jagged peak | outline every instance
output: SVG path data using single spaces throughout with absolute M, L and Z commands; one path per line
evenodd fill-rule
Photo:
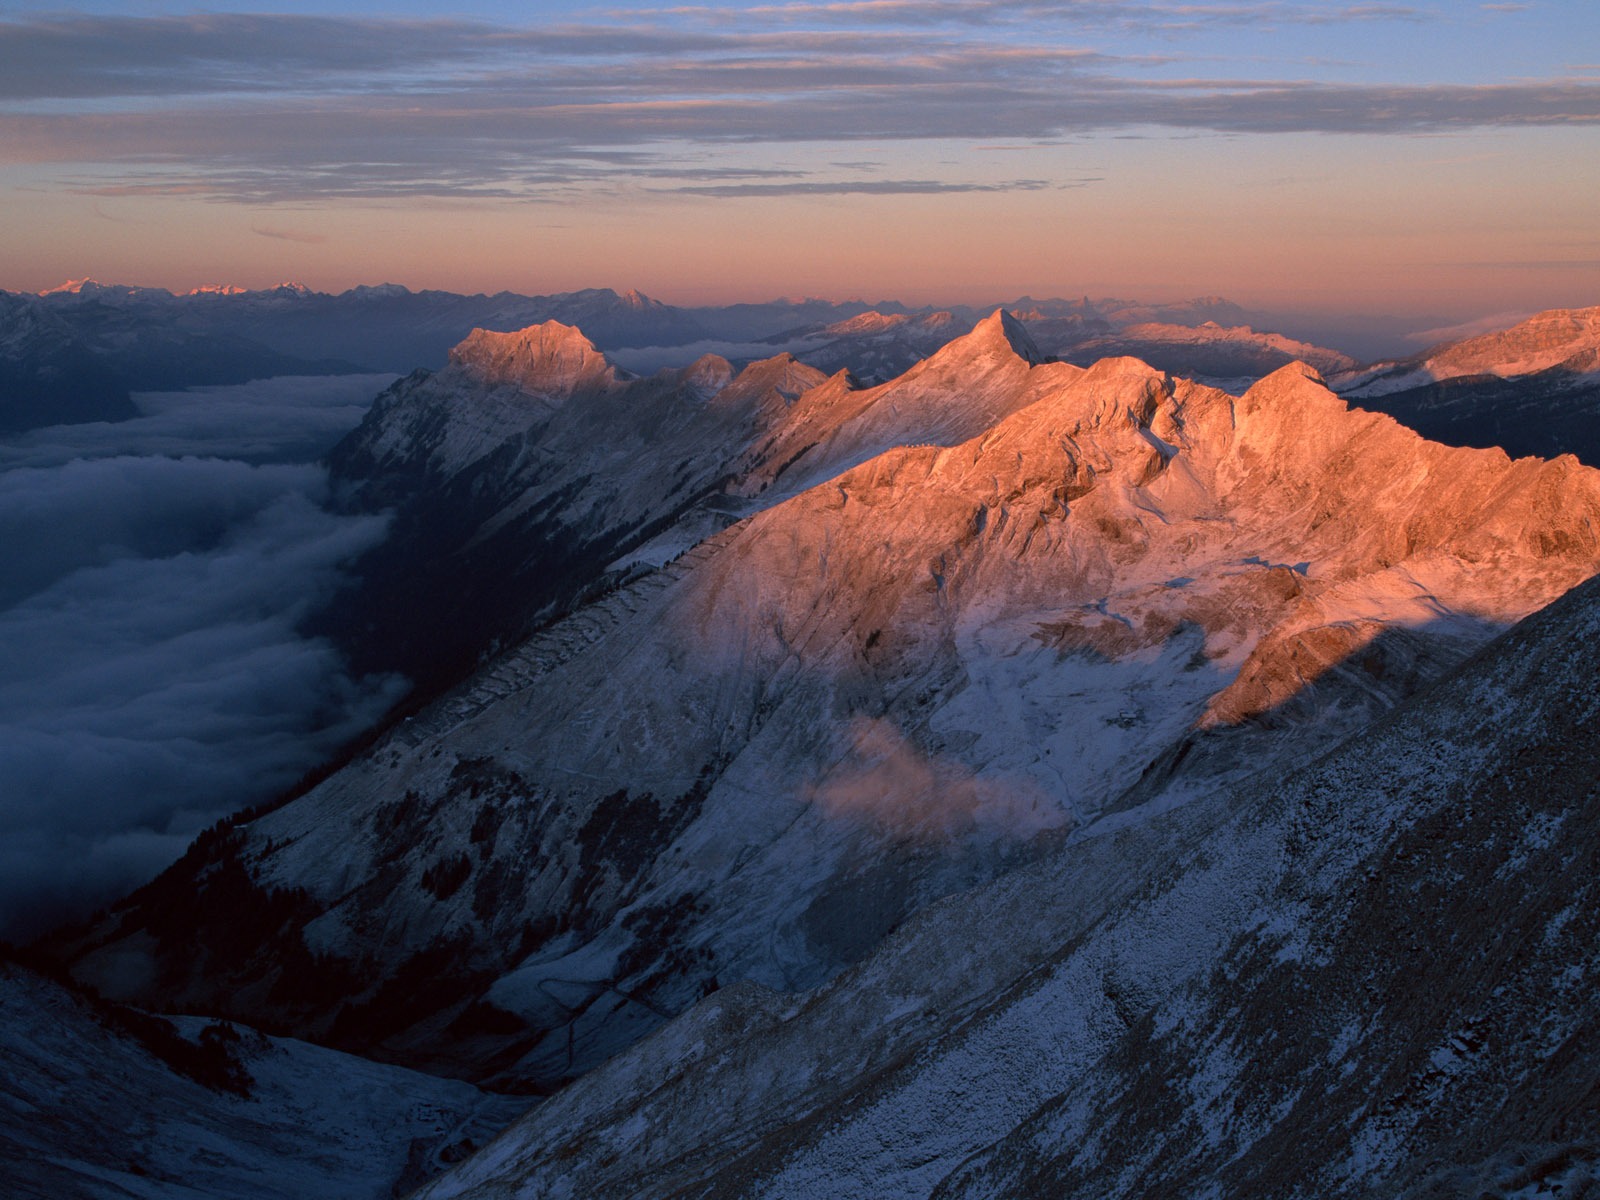
M 519 341 L 548 343 L 580 343 L 593 349 L 593 345 L 579 328 L 554 319 L 510 331 L 497 331 L 474 327 L 460 345 L 464 346 L 474 342 L 500 342 Z
M 1351 411 L 1348 403 L 1331 390 L 1319 372 L 1308 364 L 1297 360 L 1287 364 L 1259 380 L 1244 392 L 1240 399 L 1239 410 L 1244 413 L 1261 411 L 1279 414 L 1299 425 L 1306 426 L 1339 420 Z
M 1234 412 L 1245 443 L 1298 448 L 1295 453 L 1328 454 L 1359 430 L 1391 425 L 1412 440 L 1420 437 L 1386 416 L 1352 408 L 1348 402 L 1328 388 L 1321 375 L 1310 365 L 1295 360 L 1253 384 L 1234 404 Z
M 1099 360 L 1085 368 L 1060 366 L 1073 373 L 1063 378 L 1063 386 L 1054 395 L 1053 405 L 1057 411 L 1067 411 L 1082 427 L 1105 429 L 1149 427 L 1161 403 L 1171 400 L 1175 383 L 1170 375 L 1133 356 L 1112 356 Z
M 716 353 L 708 352 L 695 360 L 683 370 L 690 373 L 695 373 L 709 370 L 722 371 L 732 369 L 732 365 L 728 359 Z
M 824 377 L 807 391 L 814 392 L 820 397 L 836 397 L 847 393 L 865 390 L 861 383 L 848 367 L 843 367 L 829 375 Z M 795 369 L 806 371 L 816 370 L 801 362 L 796 361 Z
M 1243 398 L 1254 403 L 1282 403 L 1297 400 L 1332 400 L 1344 409 L 1349 405 L 1335 396 L 1317 368 L 1296 358 L 1292 363 L 1285 363 L 1272 373 L 1264 376 L 1246 389 Z
M 924 363 L 948 364 L 997 353 L 1018 357 L 1031 366 L 1043 362 L 1044 358 L 1023 324 L 1001 307 L 982 320 L 968 333 L 951 341 Z
M 986 340 L 1002 339 L 1011 350 L 1031 364 L 1043 362 L 1043 357 L 1023 323 L 1002 308 L 997 308 L 991 316 L 979 322 L 973 331 L 974 335 L 982 334 Z
M 803 395 L 827 383 L 829 378 L 820 370 L 802 362 L 790 353 L 784 352 L 771 357 L 750 362 L 725 386 L 716 394 L 713 403 L 719 406 L 742 407 L 751 402 L 777 396 L 786 405 L 793 404 Z
M 798 373 L 811 380 L 812 384 L 825 382 L 829 377 L 818 369 L 802 362 L 792 352 L 784 351 L 770 357 L 751 361 L 738 374 L 740 380 L 762 378 L 794 373 Z
M 1305 382 L 1311 384 L 1320 392 L 1328 393 L 1326 380 L 1316 368 L 1300 360 L 1295 360 L 1281 367 L 1259 380 L 1246 392 L 1246 396 L 1258 394 L 1263 397 L 1280 394 L 1288 390 L 1300 390 Z

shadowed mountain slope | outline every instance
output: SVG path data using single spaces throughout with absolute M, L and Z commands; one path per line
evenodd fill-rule
M 5 1102 L 0 1108 L 0 1151 L 6 1196 L 15 1200 L 159 1200 L 202 1196 L 215 1200 L 386 1200 L 467 1155 L 527 1105 L 480 1092 L 468 1085 L 367 1062 L 298 1042 L 266 1038 L 252 1031 L 192 1018 L 163 1019 L 91 1000 L 26 967 L 0 956 L 0 1066 Z
M 806 995 L 728 988 L 543 1105 L 474 1159 L 421 1193 L 428 1200 L 555 1196 L 1158 1197 L 1186 1194 L 1361 1198 L 1580 1195 L 1600 1178 L 1600 903 L 1599 693 L 1600 585 L 1591 581 L 1532 617 L 1370 729 L 1283 780 L 1220 793 L 1142 823 L 1106 829 L 1001 880 L 921 912 L 858 966 Z

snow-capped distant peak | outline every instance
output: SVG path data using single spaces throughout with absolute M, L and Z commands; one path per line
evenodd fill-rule
M 173 299 L 173 293 L 164 288 L 137 285 L 109 284 L 88 278 L 71 280 L 59 286 L 39 293 L 40 298 L 63 297 L 91 298 L 98 301 L 108 301 L 115 303 L 126 301 L 147 301 L 162 302 Z
M 74 280 L 70 279 L 62 284 L 40 292 L 39 295 L 44 296 L 63 294 L 80 294 L 86 290 L 93 290 L 106 286 L 91 278 L 85 278 Z
M 223 284 L 202 284 L 191 289 L 183 295 L 190 296 L 215 295 L 220 296 L 234 296 L 247 294 L 249 289 L 239 285 Z

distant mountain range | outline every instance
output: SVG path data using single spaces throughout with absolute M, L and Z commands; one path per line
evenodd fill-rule
M 912 309 L 898 303 L 803 299 L 689 308 L 670 306 L 636 292 L 591 289 L 541 296 L 411 291 L 399 285 L 361 286 L 333 296 L 290 283 L 261 291 L 218 287 L 189 293 L 79 281 L 40 296 L 0 292 L 0 432 L 80 420 L 118 420 L 134 414 L 130 392 L 238 382 L 273 375 L 438 369 L 473 328 L 505 333 L 552 320 L 575 327 L 622 366 L 645 375 L 713 352 L 740 367 L 784 350 L 827 373 L 847 368 L 863 384 L 885 383 L 971 328 L 991 308 Z M 1532 429 L 1560 426 L 1579 439 L 1593 402 L 1594 365 L 1582 357 L 1595 338 L 1581 316 L 1547 314 L 1508 332 L 1466 339 L 1455 358 L 1442 348 L 1407 359 L 1364 366 L 1350 355 L 1262 329 L 1271 319 L 1212 295 L 1162 306 L 1119 299 L 1038 300 L 1027 296 L 1000 306 L 1021 320 L 1042 353 L 1085 366 L 1102 357 L 1133 356 L 1165 371 L 1237 389 L 1292 361 L 1308 362 L 1349 394 L 1445 440 L 1480 446 L 1502 444 L 1519 453 L 1551 453 L 1556 442 L 1528 439 Z M 1505 368 L 1499 374 L 1471 370 L 1472 354 L 1486 354 Z M 1515 413 L 1527 403 L 1545 419 L 1531 423 Z M 1584 461 L 1600 461 L 1584 442 Z
M 237 382 L 272 375 L 436 369 L 446 364 L 450 350 L 475 328 L 506 333 L 551 320 L 579 328 L 603 351 L 625 353 L 626 364 L 650 374 L 663 365 L 680 367 L 705 352 L 716 352 L 742 365 L 785 348 L 829 373 L 847 365 L 865 382 L 884 382 L 969 329 L 987 311 L 968 307 L 945 311 L 807 299 L 693 308 L 672 307 L 633 291 L 595 289 L 541 296 L 413 292 L 399 285 L 361 286 L 334 296 L 291 283 L 263 291 L 216 287 L 183 294 L 85 280 L 39 295 L 0 292 L 0 430 L 16 430 L 59 421 L 120 419 L 133 413 L 127 393 Z M 1039 301 L 1026 297 L 1005 307 L 1028 319 L 1048 354 L 1064 353 L 1086 339 L 1105 336 L 1130 325 L 1193 326 L 1220 320 L 1242 323 L 1244 310 L 1214 296 L 1160 307 L 1119 300 Z M 1241 329 L 1231 351 L 1214 335 L 1201 373 L 1239 378 L 1283 364 L 1287 357 L 1263 357 L 1255 334 Z

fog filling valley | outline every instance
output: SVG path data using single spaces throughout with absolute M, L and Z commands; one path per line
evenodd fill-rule
M 335 516 L 323 510 L 328 474 L 315 460 L 352 427 L 390 376 L 267 379 L 244 385 L 135 396 L 143 415 L 129 422 L 50 427 L 0 441 L 0 723 L 0 938 L 21 939 L 88 911 L 158 873 L 200 830 L 225 815 L 271 797 L 373 722 L 404 690 L 399 676 L 352 678 L 332 644 L 299 633 L 300 623 L 338 590 L 342 565 L 384 538 L 385 518 Z

